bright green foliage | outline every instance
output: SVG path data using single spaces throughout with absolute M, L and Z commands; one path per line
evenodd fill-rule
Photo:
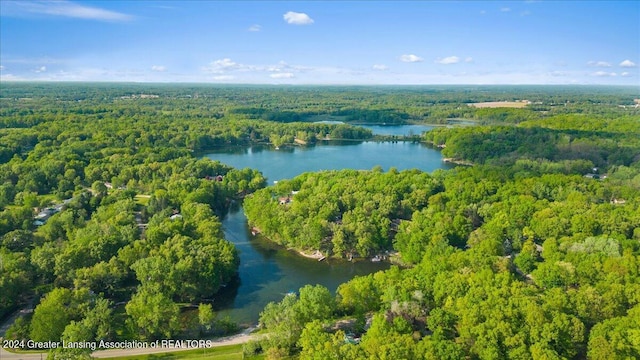
M 230 243 L 222 239 L 221 225 L 207 205 L 196 203 L 184 204 L 181 217 L 170 218 L 163 213 L 156 214 L 150 221 L 147 231 L 147 240 L 155 246 L 146 249 L 148 256 L 136 261 L 131 266 L 142 286 L 153 289 L 173 298 L 190 301 L 211 296 L 216 293 L 221 286 L 230 280 L 235 273 L 238 263 L 235 247 Z
M 373 275 L 358 277 L 349 282 L 340 285 L 337 292 L 338 305 L 339 305 L 341 309 L 358 314 L 363 314 L 370 311 L 374 311 L 379 309 L 381 304 L 379 287 L 377 286 Z
M 539 259 L 539 255 L 534 243 L 532 240 L 527 240 L 523 245 L 520 253 L 515 257 L 514 263 L 524 274 L 528 274 L 532 272 L 536 267 L 536 263 Z
M 427 359 L 456 358 L 558 359 L 565 358 L 635 358 L 636 332 L 635 309 L 640 302 L 639 250 L 634 230 L 640 226 L 639 190 L 624 185 L 564 175 L 514 175 L 503 169 L 501 174 L 495 168 L 477 166 L 470 169 L 458 169 L 441 176 L 442 191 L 430 197 L 426 208 L 417 212 L 401 226 L 395 240 L 405 259 L 416 262 L 415 267 L 403 270 L 393 267 L 386 272 L 357 278 L 339 287 L 337 299 L 341 310 L 356 317 L 363 313 L 374 313 L 372 326 L 362 334 L 362 342 L 354 347 L 365 353 L 361 358 L 423 358 Z M 303 344 L 303 355 L 310 356 L 311 350 L 331 354 L 343 348 L 340 344 L 331 345 L 335 331 L 315 327 Z M 611 191 L 627 194 L 623 204 L 610 204 Z M 466 220 L 467 230 L 457 230 L 456 212 Z M 432 219 L 450 219 L 439 223 Z M 587 229 L 577 224 L 591 224 Z M 446 230 L 438 235 L 438 228 Z
M 30 337 L 35 341 L 58 341 L 68 325 L 73 321 L 77 321 L 87 318 L 86 323 L 97 329 L 100 325 L 100 320 L 93 320 L 94 316 L 108 316 L 106 303 L 99 302 L 93 306 L 91 305 L 92 295 L 85 289 L 75 290 L 71 290 L 63 288 L 55 288 L 47 294 L 35 308 L 31 324 L 31 328 Z
M 64 288 L 56 288 L 46 296 L 40 304 L 35 309 L 33 318 L 31 322 L 31 328 L 30 337 L 35 341 L 57 341 L 61 336 L 65 328 L 70 322 L 72 318 L 72 314 L 68 307 L 72 302 L 72 291 Z
M 632 359 L 640 357 L 640 306 L 636 305 L 634 308 L 630 309 L 627 316 L 613 318 L 606 320 L 601 323 L 596 325 L 591 331 L 589 339 L 588 357 L 592 359 Z
M 204 332 L 211 330 L 212 325 L 215 318 L 215 313 L 213 312 L 211 304 L 203 304 L 201 303 L 198 307 L 198 320 L 199 324 Z
M 131 300 L 126 306 L 126 312 L 131 318 L 132 325 L 140 334 L 141 338 L 151 340 L 159 338 L 170 338 L 178 329 L 179 306 L 175 303 L 167 296 L 161 293 L 145 287 L 140 287 L 138 292 L 133 296 Z
M 300 337 L 305 324 L 314 320 L 322 321 L 332 317 L 336 308 L 335 302 L 329 291 L 325 288 L 319 285 L 315 286 L 308 285 L 300 289 L 299 297 L 295 294 L 287 294 L 283 300 L 279 303 L 272 302 L 268 304 L 260 315 L 260 322 L 264 328 L 269 331 L 269 336 L 264 340 L 265 346 L 262 348 L 277 348 L 288 352 L 293 349 Z
M 98 299 L 93 308 L 87 311 L 85 317 L 79 321 L 72 321 L 66 326 L 62 336 L 63 341 L 70 343 L 92 344 L 101 340 L 111 339 L 113 335 L 111 324 L 113 312 L 110 307 L 111 305 L 108 300 L 102 299 Z M 91 359 L 90 355 L 92 351 L 91 347 L 82 347 L 80 348 L 58 348 L 53 351 L 54 357 L 62 359 L 66 358 L 73 359 Z
M 25 254 L 21 252 L 9 252 L 4 249 L 0 249 L 0 261 L 2 265 L 0 268 L 0 292 L 2 295 L 0 298 L 0 315 L 4 315 L 9 310 L 14 308 L 22 300 L 20 296 L 24 293 L 24 289 L 31 287 L 33 273 L 29 264 L 29 260 Z
M 443 150 L 443 156 L 479 163 L 513 163 L 522 159 L 535 160 L 544 159 L 556 162 L 564 162 L 564 166 L 546 167 L 554 172 L 573 172 L 580 169 L 589 170 L 578 163 L 570 163 L 575 160 L 587 161 L 598 167 L 618 165 L 628 166 L 635 161 L 634 156 L 640 149 L 640 120 L 638 116 L 599 116 L 580 114 L 554 116 L 522 122 L 517 126 L 498 126 L 464 127 L 452 129 L 439 129 L 426 133 L 426 139 L 436 144 L 447 146 Z M 480 111 L 499 111 L 482 109 Z M 520 161 L 520 166 L 527 163 Z
M 360 345 L 365 351 L 368 358 L 385 360 L 398 359 L 411 359 L 416 358 L 415 349 L 415 342 L 411 334 L 411 329 L 403 318 L 398 317 L 391 321 L 382 315 L 374 315 L 371 327 L 363 337 Z
M 338 257 L 369 256 L 383 250 L 397 249 L 410 268 L 395 268 L 341 284 L 335 301 L 326 289 L 311 286 L 266 307 L 260 319 L 271 334 L 263 345 L 272 356 L 301 350 L 301 358 L 456 359 L 630 359 L 640 357 L 638 309 L 640 302 L 640 110 L 630 106 L 638 97 L 637 88 L 561 87 L 439 88 L 314 88 L 310 87 L 282 88 L 89 84 L 48 84 L 6 83 L 0 91 L 0 317 L 42 294 L 29 325 L 18 321 L 14 334 L 35 340 L 114 339 L 127 336 L 148 339 L 181 335 L 179 301 L 198 304 L 212 296 L 234 276 L 239 261 L 234 246 L 224 240 L 218 218 L 233 201 L 256 192 L 244 205 L 250 220 L 275 242 Z M 195 152 L 226 145 L 316 143 L 322 139 L 371 139 L 370 131 L 344 124 L 313 123 L 327 118 L 347 121 L 399 123 L 414 122 L 449 123 L 452 118 L 472 120 L 481 126 L 437 128 L 422 137 L 443 149 L 443 156 L 482 165 L 424 174 L 418 171 L 341 171 L 306 174 L 264 190 L 266 179 L 254 169 L 239 170 L 198 156 Z M 361 344 L 352 344 L 331 324 L 338 308 L 341 316 L 353 317 Z M 533 103 L 522 109 L 476 109 L 467 103 L 527 99 Z M 34 225 L 35 208 L 60 205 L 42 226 Z M 204 305 L 195 324 L 206 327 L 213 313 Z M 70 358 L 87 357 L 86 351 L 54 354 Z M 158 93 L 159 98 L 136 98 L 139 93 Z M 126 314 L 113 307 L 124 303 Z
M 339 257 L 368 256 L 391 248 L 391 240 L 400 220 L 409 218 L 413 212 L 425 206 L 427 198 L 439 190 L 441 184 L 429 175 L 415 170 L 399 172 L 393 171 L 388 172 L 343 170 L 303 174 L 289 181 L 282 181 L 273 187 L 259 191 L 246 199 L 244 207 L 250 222 L 259 228 L 265 236 L 281 244 L 301 249 L 316 250 Z
M 330 334 L 325 331 L 320 321 L 316 320 L 307 323 L 301 334 L 298 346 L 302 349 L 300 355 L 300 359 L 316 360 L 335 359 L 355 359 L 355 357 L 349 355 L 349 347 L 354 348 L 356 347 L 345 342 L 345 335 L 343 331 L 338 331 L 334 334 Z

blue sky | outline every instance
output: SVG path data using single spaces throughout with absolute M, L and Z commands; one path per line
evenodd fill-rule
M 286 1 L 21 1 L 0 0 L 0 74 L 2 80 L 172 82 L 248 83 L 259 84 L 612 84 L 640 86 L 640 2 L 636 1 L 325 1 L 300 2 Z

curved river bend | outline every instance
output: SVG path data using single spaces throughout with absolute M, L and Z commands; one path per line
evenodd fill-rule
M 389 267 L 387 263 L 374 263 L 367 261 L 351 262 L 332 260 L 320 262 L 302 257 L 293 252 L 276 246 L 262 238 L 251 236 L 242 207 L 238 205 L 229 212 L 222 221 L 226 238 L 235 244 L 240 256 L 239 277 L 237 283 L 231 284 L 217 297 L 214 305 L 220 316 L 242 324 L 252 324 L 257 322 L 259 314 L 269 301 L 280 301 L 287 292 L 294 291 L 307 284 L 321 284 L 333 292 L 339 285 L 358 275 L 365 275 Z M 270 182 L 291 178 L 308 171 L 351 169 L 369 169 L 379 165 L 386 171 L 393 167 L 402 170 L 415 168 L 428 172 L 451 166 L 443 163 L 439 152 L 421 144 L 405 142 L 351 142 L 343 144 L 328 143 L 306 148 L 301 147 L 285 148 L 277 150 L 267 147 L 222 149 L 204 156 L 238 168 L 248 167 L 260 170 Z M 427 126 L 408 125 L 404 126 L 369 126 L 375 134 L 394 135 L 417 134 L 432 129 Z

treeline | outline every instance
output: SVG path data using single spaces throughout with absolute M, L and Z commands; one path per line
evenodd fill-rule
M 478 121 L 481 124 L 494 124 L 498 123 L 511 124 L 516 124 L 525 121 L 538 119 L 542 117 L 539 110 L 535 110 L 531 107 L 527 108 L 479 108 L 473 112 L 473 119 Z
M 200 151 L 223 146 L 263 143 L 272 143 L 277 146 L 284 144 L 293 144 L 295 139 L 303 139 L 309 143 L 327 139 L 351 139 L 364 140 L 372 138 L 371 130 L 344 124 L 304 123 L 280 123 L 240 119 L 231 117 L 222 119 L 209 118 L 193 119 L 167 115 L 157 117 L 153 116 L 137 115 L 132 117 L 122 114 L 110 113 L 104 116 L 63 114 L 54 117 L 49 121 L 37 122 L 25 129 L 0 129 L 3 140 L 0 144 L 0 163 L 8 162 L 15 155 L 24 158 L 30 150 L 39 151 L 35 144 L 50 145 L 65 145 L 62 151 L 73 151 L 92 154 L 107 148 L 117 148 L 119 152 L 142 155 L 150 148 L 159 148 L 164 152 L 171 151 L 167 158 L 174 157 L 176 153 L 187 154 L 189 150 Z M 157 157 L 164 157 L 161 152 Z
M 524 158 L 534 160 L 543 159 L 555 162 L 566 160 L 588 160 L 597 167 L 604 168 L 611 166 L 629 166 L 640 161 L 640 116 L 609 117 L 590 115 L 560 115 L 549 118 L 521 122 L 518 126 L 487 126 L 446 129 L 435 129 L 425 134 L 425 140 L 443 148 L 443 156 L 476 163 L 513 164 L 516 160 Z M 585 171 L 589 169 L 575 169 Z
M 634 100 L 640 97 L 636 87 L 518 86 L 352 86 L 348 87 L 318 86 L 286 86 L 280 87 L 239 85 L 155 84 L 93 84 L 7 83 L 0 91 L 0 128 L 28 127 L 54 119 L 57 114 L 93 115 L 98 118 L 109 117 L 178 117 L 182 119 L 247 119 L 280 122 L 315 122 L 328 115 L 336 116 L 347 122 L 400 124 L 407 123 L 434 123 L 445 124 L 451 119 L 465 119 L 483 122 L 490 121 L 517 122 L 561 114 L 628 115 L 640 115 L 640 108 L 634 108 Z M 532 102 L 524 109 L 478 109 L 467 105 L 476 102 L 526 100 Z M 42 113 L 36 109 L 46 109 Z
M 410 118 L 409 114 L 392 109 L 383 109 L 345 108 L 329 112 L 324 111 L 320 112 L 298 111 L 294 111 L 290 110 L 282 111 L 277 108 L 271 109 L 261 107 L 259 108 L 247 108 L 233 109 L 233 113 L 246 115 L 253 119 L 258 119 L 285 123 L 306 121 L 309 119 L 319 115 L 326 115 L 342 117 L 345 122 L 351 122 L 361 124 L 371 123 L 374 124 L 406 124 Z
M 400 221 L 410 219 L 412 213 L 425 207 L 427 198 L 441 190 L 442 184 L 427 174 L 416 170 L 398 172 L 392 169 L 385 174 L 379 168 L 371 171 L 341 170 L 302 174 L 293 179 L 281 181 L 276 185 L 256 192 L 245 199 L 244 208 L 250 224 L 259 228 L 263 235 L 280 244 L 302 250 L 320 251 L 326 255 L 344 258 L 368 257 L 391 248 L 391 241 Z
M 393 243 L 405 261 L 416 265 L 404 269 L 393 267 L 387 271 L 357 278 L 340 286 L 334 298 L 321 289 L 302 288 L 298 298 L 289 295 L 280 303 L 267 306 L 261 316 L 261 322 L 270 334 L 269 338 L 246 347 L 247 353 L 264 352 L 277 357 L 299 352 L 301 359 L 327 359 L 395 358 L 418 359 L 502 358 L 532 359 L 543 358 L 635 358 L 640 356 L 640 348 L 635 335 L 640 325 L 640 169 L 621 167 L 611 169 L 608 180 L 602 181 L 574 175 L 540 174 L 526 161 L 510 167 L 479 166 L 436 172 L 426 182 L 435 180 L 442 185 L 434 194 L 424 196 L 424 207 L 402 222 Z M 351 174 L 354 183 L 360 174 Z

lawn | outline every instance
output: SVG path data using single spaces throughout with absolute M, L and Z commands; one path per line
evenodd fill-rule
M 238 344 L 232 345 L 211 348 L 209 349 L 200 349 L 167 353 L 157 354 L 142 355 L 127 357 L 110 358 L 110 359 L 127 360 L 173 360 L 190 359 L 213 360 L 227 360 L 243 359 L 243 344 Z M 249 359 L 264 359 L 264 356 L 260 355 L 258 356 L 252 357 Z

